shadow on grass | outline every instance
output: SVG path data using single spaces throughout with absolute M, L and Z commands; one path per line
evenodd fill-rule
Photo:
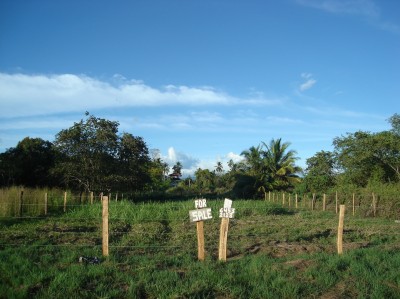
M 296 212 L 291 210 L 286 209 L 288 208 L 278 207 L 272 207 L 267 210 L 269 210 L 268 214 L 273 215 L 292 215 L 296 214 Z

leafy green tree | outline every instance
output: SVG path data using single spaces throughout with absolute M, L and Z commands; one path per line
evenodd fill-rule
M 335 157 L 333 153 L 328 151 L 320 151 L 306 161 L 307 167 L 305 171 L 304 183 L 308 191 L 315 192 L 325 192 L 334 186 L 336 182 L 335 161 Z
M 204 194 L 209 193 L 214 191 L 215 187 L 215 173 L 214 173 L 207 169 L 202 169 L 200 168 L 196 170 L 195 175 L 196 179 L 195 181 L 195 185 L 199 192 L 204 195 Z
M 18 143 L 16 147 L 8 149 L 5 153 L 0 154 L 0 185 L 23 185 L 28 187 L 45 186 L 53 185 L 50 171 L 53 167 L 55 162 L 55 154 L 52 143 L 39 138 L 33 138 L 27 137 Z
M 150 190 L 163 190 L 168 188 L 169 186 L 169 181 L 167 181 L 167 175 L 169 171 L 169 167 L 167 163 L 162 161 L 162 159 L 158 156 L 157 156 L 152 159 L 150 163 L 149 173 L 151 180 Z
M 335 147 L 335 151 L 341 171 L 341 179 L 364 188 L 370 181 L 383 182 L 391 182 L 400 180 L 400 136 L 392 130 L 376 133 L 372 133 L 360 131 L 353 133 L 349 133 L 345 136 L 338 137 L 334 139 L 333 143 Z
M 151 163 L 147 146 L 143 139 L 143 138 L 134 136 L 128 133 L 124 133 L 119 139 L 118 156 L 118 167 L 115 173 L 119 175 L 118 180 L 119 185 L 122 185 L 120 189 L 124 188 L 130 190 L 141 190 L 151 182 L 150 171 Z
M 388 120 L 392 127 L 392 132 L 397 135 L 400 136 L 400 115 L 396 113 L 395 114 L 388 119 Z
M 117 135 L 119 123 L 115 121 L 111 121 L 95 117 L 86 113 L 87 118 L 76 123 L 70 128 L 62 130 L 56 135 L 55 146 L 60 155 L 55 171 L 59 174 L 63 176 L 64 183 L 86 191 L 110 189 L 110 185 L 111 177 L 115 171 L 115 164 L 114 164 L 118 149 L 118 135 Z

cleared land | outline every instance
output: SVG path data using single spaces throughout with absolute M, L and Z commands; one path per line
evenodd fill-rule
M 100 203 L 72 207 L 65 214 L 61 211 L 42 217 L 12 218 L 0 218 L 0 298 L 41 298 L 270 298 L 400 298 L 400 224 L 391 219 L 352 216 L 349 208 L 346 213 L 344 227 L 344 254 L 340 256 L 336 254 L 336 239 L 338 216 L 332 211 L 326 212 L 284 208 L 270 202 L 246 200 L 234 201 L 237 217 L 230 221 L 228 237 L 228 258 L 226 263 L 218 262 L 219 219 L 218 210 L 223 204 L 222 200 L 209 201 L 207 205 L 213 209 L 213 219 L 204 223 L 206 256 L 204 263 L 197 261 L 196 225 L 189 222 L 188 212 L 195 207 L 192 200 L 179 202 L 135 204 L 128 202 L 110 202 L 110 256 L 106 258 L 101 257 L 101 220 L 102 209 Z M 79 257 L 100 257 L 100 264 L 80 263 Z

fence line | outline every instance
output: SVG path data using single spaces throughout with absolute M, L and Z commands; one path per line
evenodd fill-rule
M 186 223 L 190 217 L 186 216 L 181 218 L 144 218 L 131 216 L 129 217 L 109 217 L 108 212 L 104 214 L 104 206 L 108 206 L 109 200 L 105 195 L 103 198 L 103 215 L 108 220 L 106 225 L 103 219 L 103 224 L 100 228 L 100 217 L 71 218 L 47 216 L 36 217 L 30 217 L 22 216 L 24 211 L 22 207 L 41 206 L 45 204 L 24 203 L 25 198 L 22 191 L 19 198 L 19 205 L 14 205 L 14 208 L 19 208 L 18 217 L 2 217 L 6 219 L 45 219 L 50 221 L 59 220 L 68 221 L 95 220 L 96 224 L 93 225 L 99 230 L 91 231 L 44 231 L 52 235 L 95 235 L 95 243 L 102 240 L 103 244 L 73 244 L 69 243 L 59 244 L 36 244 L 0 243 L 0 246 L 4 246 L 8 247 L 15 246 L 50 247 L 48 246 L 63 247 L 103 247 L 103 256 L 109 256 L 108 249 L 129 248 L 134 249 L 183 248 L 183 246 L 159 245 L 123 245 L 109 244 L 109 237 L 113 243 L 112 237 L 117 236 L 132 236 L 136 235 L 145 236 L 154 236 L 157 234 L 163 236 L 173 236 L 175 232 L 170 231 L 150 233 L 146 232 L 128 231 L 110 231 L 108 221 L 112 221 L 110 225 L 113 228 L 113 221 L 130 221 L 130 224 L 149 222 L 157 223 L 166 221 L 167 225 L 174 222 L 179 222 Z M 262 201 L 256 206 L 247 206 L 243 203 L 243 217 L 253 216 L 252 210 L 268 211 L 272 211 L 271 216 L 273 216 L 274 209 L 281 208 L 288 212 L 297 210 L 314 212 L 315 210 L 336 211 L 338 204 L 346 203 L 346 200 L 340 200 L 338 193 L 333 194 L 333 199 L 323 195 L 322 201 L 318 201 L 319 197 L 315 194 L 309 197 L 306 194 L 300 197 L 296 194 L 292 199 L 291 195 L 283 193 L 275 195 L 273 192 L 271 200 L 275 200 L 274 205 L 268 208 L 260 206 Z M 373 201 L 366 206 L 368 210 L 374 217 L 368 219 L 375 219 L 381 210 L 386 212 L 387 208 L 378 206 L 379 202 L 379 197 L 371 193 Z M 271 235 L 270 231 L 265 232 L 250 233 L 242 233 L 240 234 L 230 233 L 228 238 L 247 238 L 262 237 Z M 365 211 L 365 207 L 355 206 L 355 197 L 353 194 L 352 202 L 353 219 L 350 214 L 346 215 L 346 219 L 361 220 L 354 217 L 356 211 Z M 63 198 L 64 200 L 63 204 L 54 205 L 54 207 L 63 207 L 63 213 L 67 212 L 67 207 L 82 207 L 86 204 L 67 205 L 65 200 L 66 196 L 65 193 Z M 266 229 L 270 230 L 277 227 L 281 228 L 285 228 L 284 224 L 272 224 L 266 221 L 269 225 Z M 185 210 L 190 206 L 185 203 L 173 207 Z M 332 244 L 317 244 L 318 248 L 332 248 Z M 394 233 L 385 231 L 384 236 L 398 236 L 400 233 Z M 369 232 L 369 236 L 377 235 L 383 233 L 380 231 Z M 189 236 L 193 236 L 193 233 L 179 234 L 184 237 Z M 218 236 L 218 231 L 210 233 L 214 237 Z M 342 253 L 338 240 L 338 254 Z M 345 234 L 347 224 L 341 227 Z M 296 241 L 306 240 L 307 236 L 300 238 Z M 293 198 L 297 199 L 295 205 L 291 202 Z M 213 224 L 219 221 L 218 218 L 212 220 Z M 174 212 L 172 206 L 169 206 L 170 212 Z M 9 231 L 0 231 L 0 235 Z M 42 200 L 49 199 L 47 195 Z M 245 223 L 247 220 L 238 219 Z M 237 223 L 236 218 L 232 223 Z M 276 210 L 278 215 L 280 214 L 279 210 Z M 351 223 L 351 227 L 357 224 Z M 18 236 L 19 238 L 24 236 L 23 234 Z M 39 229 L 38 234 L 42 233 Z M 46 205 L 47 208 L 52 205 Z M 239 211 L 238 215 L 242 215 Z M 332 231 L 336 230 L 332 227 Z M 328 236 L 332 236 L 330 232 Z M 164 240 L 156 240 L 162 242 Z

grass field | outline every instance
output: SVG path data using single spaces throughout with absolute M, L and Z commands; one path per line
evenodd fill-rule
M 217 211 L 223 204 L 222 200 L 208 201 L 208 206 L 213 209 L 213 219 L 204 223 L 206 256 L 204 263 L 197 261 L 196 225 L 189 222 L 188 211 L 195 208 L 192 200 L 179 202 L 134 204 L 123 201 L 110 201 L 110 257 L 102 258 L 101 221 L 102 208 L 99 203 L 70 207 L 66 213 L 53 213 L 46 217 L 0 218 L 0 298 L 400 298 L 400 224 L 391 219 L 353 217 L 347 210 L 344 227 L 344 254 L 340 256 L 336 254 L 336 239 L 338 216 L 331 212 L 287 209 L 266 201 L 238 200 L 233 204 L 236 209 L 236 218 L 231 220 L 228 235 L 228 258 L 226 263 L 218 261 L 219 220 Z M 79 263 L 80 256 L 101 258 L 99 264 Z

